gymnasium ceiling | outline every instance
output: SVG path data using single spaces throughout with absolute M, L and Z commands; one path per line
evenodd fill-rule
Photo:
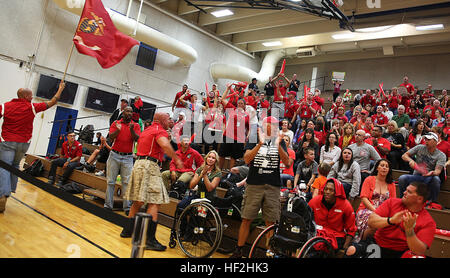
M 210 1 L 182 0 L 145 0 L 209 32 L 249 53 L 262 56 L 268 51 L 278 49 L 285 49 L 312 48 L 315 55 L 308 57 L 299 57 L 295 55 L 286 60 L 287 64 L 298 64 L 395 56 L 401 56 L 450 53 L 450 1 L 428 0 L 345 0 L 340 10 L 350 19 L 355 32 L 339 28 L 339 21 L 324 18 L 292 10 L 276 10 L 240 8 L 234 8 L 230 6 L 242 6 L 249 7 L 248 3 L 226 2 L 226 0 L 214 2 Z M 416 30 L 417 26 L 430 25 L 443 24 L 442 28 L 435 30 Z M 222 17 L 214 17 L 211 12 L 229 9 L 234 14 Z M 273 46 L 263 46 L 268 42 L 280 42 Z M 195 6 L 193 5 L 216 5 L 221 7 Z M 337 39 L 331 37 L 337 34 L 345 35 Z M 369 7 L 370 2 L 375 6 Z M 376 6 L 377 2 L 381 5 Z

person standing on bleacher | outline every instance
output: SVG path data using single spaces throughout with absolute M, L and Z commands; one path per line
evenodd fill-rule
M 122 192 L 126 191 L 128 183 L 133 167 L 133 152 L 134 142 L 138 140 L 141 132 L 140 125 L 132 121 L 133 109 L 128 106 L 123 110 L 123 118 L 114 122 L 111 126 L 109 132 L 110 139 L 114 141 L 107 161 L 106 168 L 107 187 L 104 207 L 111 210 L 113 209 L 114 197 L 114 191 L 117 177 L 120 173 L 122 186 Z M 131 203 L 125 200 L 123 202 L 123 209 L 127 215 L 131 204 Z
M 58 90 L 50 101 L 39 103 L 31 103 L 33 96 L 32 90 L 22 88 L 17 91 L 17 98 L 5 103 L 0 106 L 0 118 L 3 118 L 2 131 L 0 138 L 0 159 L 18 169 L 20 162 L 27 151 L 30 145 L 33 129 L 34 116 L 38 113 L 47 110 L 57 103 L 65 86 L 65 82 L 60 82 Z M 16 189 L 18 180 L 17 176 L 13 175 L 7 170 L 0 168 L 0 213 L 5 210 L 7 199 Z

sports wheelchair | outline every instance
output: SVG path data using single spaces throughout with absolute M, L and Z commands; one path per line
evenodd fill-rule
M 279 222 L 267 227 L 258 235 L 253 243 L 249 253 L 249 258 L 290 258 L 294 257 L 301 258 L 329 258 L 335 256 L 334 248 L 328 239 L 319 235 L 314 219 L 313 212 L 306 201 L 304 194 L 299 191 L 291 191 L 289 195 L 292 195 L 286 202 L 282 203 L 282 207 L 281 216 Z
M 238 187 L 233 187 L 228 190 L 224 198 L 217 197 L 211 200 L 203 198 L 195 198 L 195 194 L 190 202 L 185 208 L 177 207 L 174 219 L 174 224 L 171 230 L 169 245 L 170 248 L 174 248 L 178 242 L 181 249 L 188 257 L 195 258 L 201 258 L 210 257 L 214 252 L 218 251 L 222 253 L 230 253 L 234 250 L 234 245 L 223 241 L 223 233 L 225 229 L 233 224 L 232 222 L 236 222 L 241 220 L 240 204 L 242 201 L 242 192 Z M 192 198 L 193 192 L 190 192 Z

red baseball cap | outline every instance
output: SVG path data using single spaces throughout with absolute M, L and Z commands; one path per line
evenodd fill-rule
M 266 123 L 275 124 L 279 123 L 279 120 L 272 116 L 269 116 L 263 119 L 263 123 Z

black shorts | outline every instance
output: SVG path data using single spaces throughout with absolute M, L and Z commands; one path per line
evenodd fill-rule
M 224 157 L 230 156 L 234 159 L 239 159 L 243 157 L 244 153 L 244 143 L 240 143 L 235 141 L 231 143 L 226 143 L 226 139 L 224 136 L 224 139 L 220 146 L 219 151 L 219 156 Z

